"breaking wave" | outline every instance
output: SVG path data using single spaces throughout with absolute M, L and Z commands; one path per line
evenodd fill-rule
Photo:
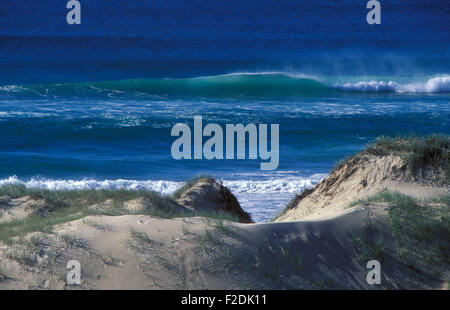
M 151 98 L 155 99 L 171 97 L 184 98 L 231 98 L 254 97 L 269 98 L 273 97 L 280 98 L 300 97 L 306 95 L 320 95 L 337 92 L 383 92 L 406 93 L 443 93 L 450 92 L 450 75 L 435 76 L 423 82 L 403 83 L 392 81 L 380 81 L 372 80 L 330 85 L 321 78 L 276 72 L 261 72 L 259 73 L 236 73 L 213 76 L 209 76 L 174 79 L 170 78 L 140 79 L 133 79 L 112 81 L 26 85 L 10 85 L 0 86 L 0 98 L 21 98 L 25 97 L 52 98 L 81 98 L 85 97 L 128 98 Z

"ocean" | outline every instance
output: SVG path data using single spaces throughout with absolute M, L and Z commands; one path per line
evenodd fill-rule
M 450 28 L 448 24 L 450 9 L 448 1 L 382 1 L 382 24 L 369 26 L 366 22 L 366 1 L 356 0 L 330 1 L 197 1 L 80 0 L 82 10 L 81 25 L 67 25 L 65 1 L 1 0 L 0 11 L 0 184 L 15 183 L 51 189 L 116 188 L 146 188 L 169 194 L 178 188 L 185 180 L 200 174 L 213 175 L 236 195 L 243 208 L 258 222 L 267 222 L 281 211 L 294 195 L 322 180 L 338 161 L 360 150 L 377 137 L 412 134 L 450 133 Z M 258 160 L 174 160 L 170 152 L 172 143 L 171 128 L 177 123 L 192 123 L 195 115 L 203 117 L 204 123 L 233 124 L 280 124 L 280 160 L 278 170 L 261 172 Z

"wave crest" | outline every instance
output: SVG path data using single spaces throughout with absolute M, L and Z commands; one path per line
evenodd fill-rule
M 441 77 L 436 77 L 431 79 L 425 84 L 425 88 L 427 92 L 433 92 L 431 93 L 440 92 L 450 92 L 450 76 L 443 76 Z
M 408 93 L 443 93 L 450 92 L 450 76 L 448 75 L 431 78 L 424 83 L 411 83 L 401 84 L 394 81 L 362 81 L 355 83 L 346 83 L 342 85 L 336 85 L 335 87 L 342 90 L 346 91 L 367 92 L 385 92 Z
M 258 73 L 242 72 L 221 75 L 174 79 L 169 78 L 157 79 L 134 79 L 111 81 L 76 83 L 29 85 L 10 85 L 0 86 L 0 98 L 48 97 L 53 98 L 80 98 L 84 97 L 117 98 L 145 98 L 158 99 L 171 97 L 182 98 L 239 98 L 243 97 L 272 98 L 293 98 L 308 95 L 324 95 L 342 91 L 361 92 L 427 93 L 441 93 L 450 92 L 450 76 L 446 75 L 433 77 L 421 83 L 408 83 L 402 84 L 395 81 L 361 81 L 349 83 L 330 85 L 324 82 L 327 78 L 319 78 L 298 74 L 275 72 L 262 72 Z

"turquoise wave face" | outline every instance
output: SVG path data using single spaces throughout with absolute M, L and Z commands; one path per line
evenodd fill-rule
M 390 77 L 386 79 L 373 77 L 352 77 L 348 79 L 327 77 L 321 78 L 309 77 L 284 73 L 235 73 L 223 75 L 175 79 L 166 78 L 162 79 L 131 79 L 112 81 L 26 85 L 12 85 L 0 86 L 0 98 L 78 98 L 82 97 L 101 98 L 156 98 L 161 97 L 168 98 L 206 98 L 229 99 L 256 98 L 296 98 L 310 96 L 348 95 L 350 93 L 443 93 L 450 92 L 450 75 L 440 75 L 408 81 L 403 78 Z
M 21 97 L 47 97 L 51 96 L 58 97 L 103 97 L 112 96 L 116 97 L 127 96 L 136 98 L 153 96 L 185 98 L 226 98 L 255 97 L 259 98 L 268 97 L 274 98 L 324 94 L 334 91 L 316 80 L 305 78 L 298 78 L 280 74 L 232 74 L 227 75 L 178 79 L 135 79 L 82 83 L 27 85 L 13 85 L 0 87 L 0 96 Z

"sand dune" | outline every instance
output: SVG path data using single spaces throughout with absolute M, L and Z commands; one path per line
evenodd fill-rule
M 275 223 L 252 224 L 250 216 L 241 209 L 236 199 L 225 187 L 209 178 L 202 178 L 189 182 L 172 197 L 159 196 L 153 193 L 120 193 L 127 198 L 117 201 L 117 193 L 59 193 L 60 198 L 52 194 L 29 191 L 22 188 L 2 189 L 11 196 L 1 198 L 0 289 L 305 289 L 442 289 L 448 287 L 449 275 L 449 235 L 448 180 L 440 165 L 433 162 L 425 162 L 418 178 L 417 171 L 409 169 L 405 158 L 397 154 L 375 155 L 365 151 L 345 161 L 317 186 L 300 194 L 277 219 Z M 372 285 L 366 282 L 366 262 L 373 259 L 381 261 L 381 285 Z M 66 284 L 67 264 L 72 259 L 81 263 L 81 285 Z M 79 203 L 98 201 L 82 208 Z
M 395 241 L 386 220 L 386 212 L 382 206 L 370 206 L 370 216 L 367 208 L 354 207 L 338 217 L 323 220 L 268 224 L 240 224 L 201 218 L 162 219 L 143 215 L 105 216 L 91 216 L 58 226 L 50 233 L 35 233 L 26 241 L 0 249 L 2 260 L 0 267 L 6 278 L 0 282 L 0 288 L 17 289 L 241 289 L 247 288 L 258 289 L 365 289 L 438 288 L 442 286 L 442 280 L 431 272 L 419 275 L 401 263 L 395 255 Z M 365 278 L 367 272 L 364 259 L 359 259 L 359 253 L 354 241 L 362 237 L 371 239 L 382 238 L 384 243 L 382 286 L 368 285 Z M 77 259 L 82 266 L 82 284 L 78 286 L 66 286 L 67 261 Z M 373 224 L 369 230 L 365 225 L 369 217 Z
M 433 182 L 433 176 L 424 177 L 416 182 L 408 172 L 406 165 L 399 155 L 376 156 L 362 153 L 348 160 L 332 172 L 328 177 L 313 188 L 305 191 L 294 199 L 285 212 L 276 218 L 274 222 L 280 222 L 311 219 L 340 215 L 352 202 L 371 196 L 385 189 L 402 193 L 420 199 L 424 199 L 442 196 L 448 194 L 448 185 L 439 179 Z

